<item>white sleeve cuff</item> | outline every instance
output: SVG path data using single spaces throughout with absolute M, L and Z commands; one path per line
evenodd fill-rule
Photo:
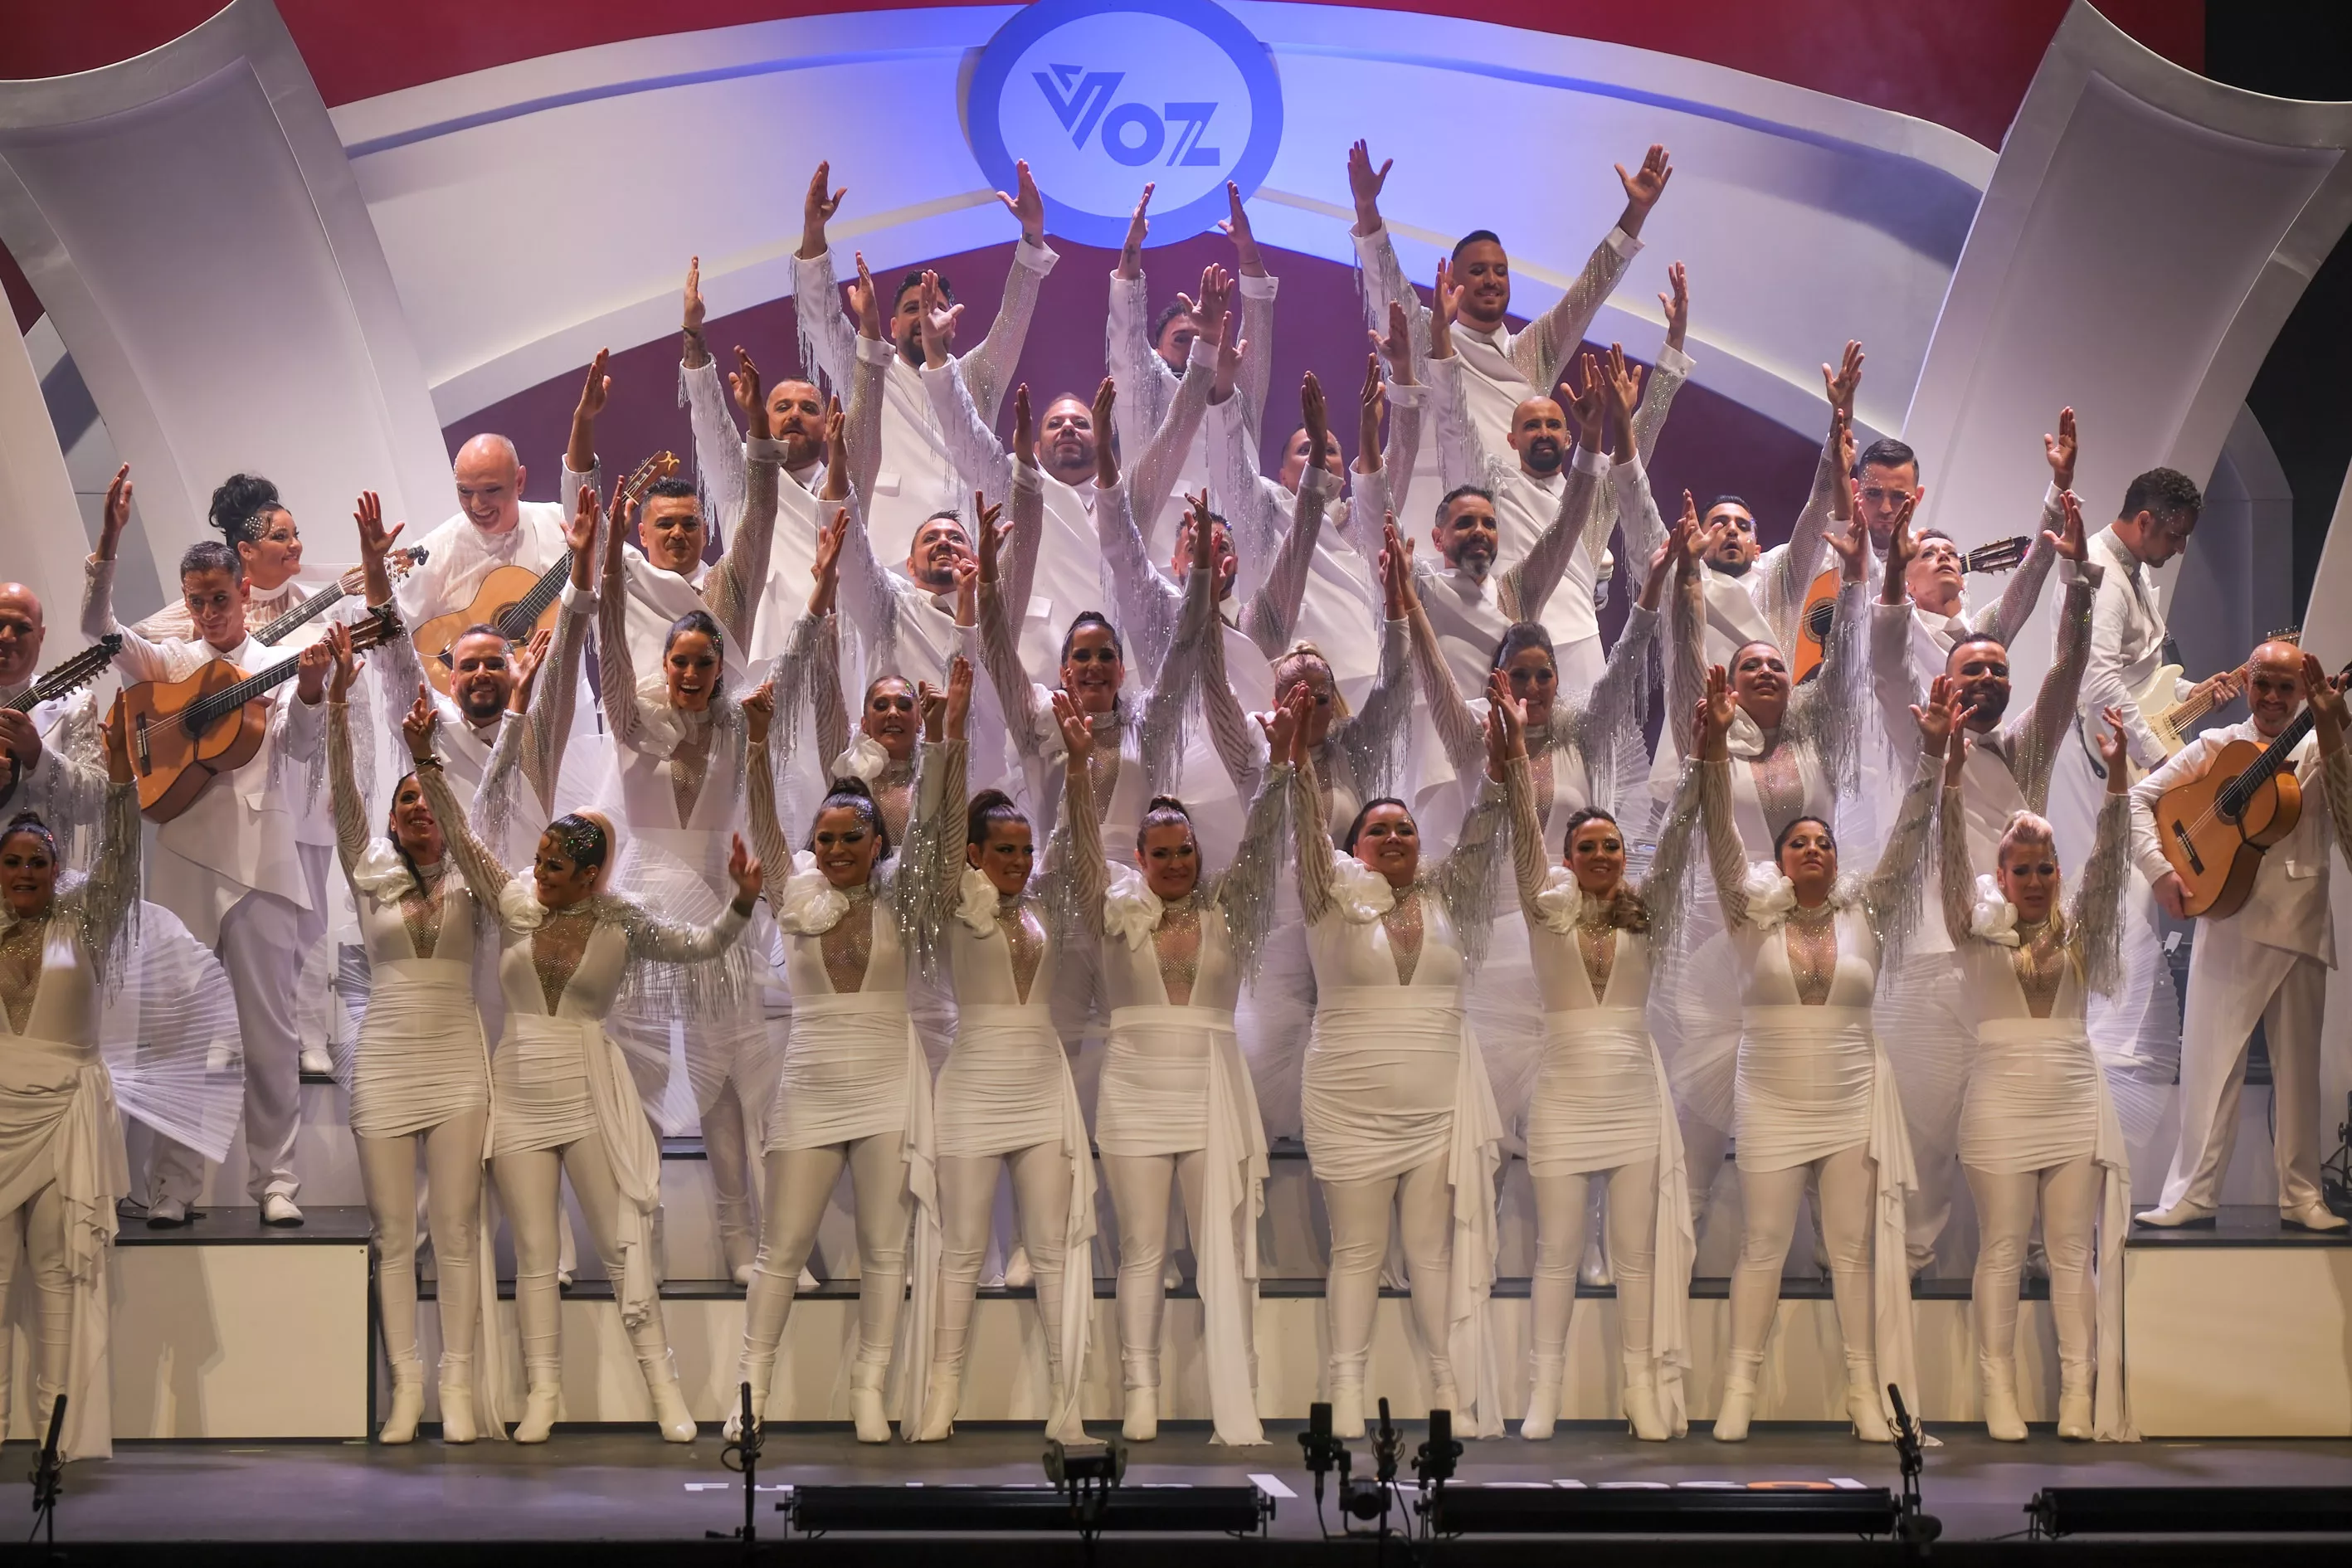
M 1260 277 L 1242 274 L 1238 276 L 1239 293 L 1243 298 L 1272 300 L 1277 295 L 1279 279 L 1271 274 Z
M 1350 237 L 1360 261 L 1368 268 L 1373 265 L 1381 248 L 1388 244 L 1388 235 L 1384 222 L 1369 234 L 1358 234 L 1350 226 Z
M 861 334 L 856 339 L 858 358 L 865 363 L 887 365 L 896 353 L 895 346 L 886 338 L 867 338 Z
M 1024 237 L 1017 244 L 1014 258 L 1016 264 L 1041 276 L 1049 274 L 1058 259 L 1058 255 L 1046 243 L 1032 244 Z
M 1386 394 L 1392 407 L 1404 408 L 1417 408 L 1425 405 L 1429 388 L 1422 383 L 1398 384 L 1391 382 L 1387 384 Z
M 594 609 L 599 600 L 594 588 L 583 588 L 567 576 L 559 601 L 567 611 L 583 612 Z
M 1041 469 L 1016 460 L 1012 465 L 1013 487 L 1018 489 L 1041 490 L 1043 480 Z
M 772 438 L 754 438 L 747 441 L 746 447 L 749 459 L 757 462 L 773 462 L 780 465 L 784 461 L 786 449 L 783 442 Z
M 1669 345 L 1663 345 L 1654 363 L 1656 369 L 1686 378 L 1695 369 L 1695 362 L 1685 352 Z
M 1614 458 L 1612 478 L 1621 483 L 1630 484 L 1644 475 L 1643 466 L 1637 451 Z
M 1624 232 L 1621 227 L 1612 227 L 1606 238 L 1605 245 L 1621 258 L 1629 260 L 1643 247 L 1640 239 Z
M 1609 473 L 1612 461 L 1607 451 L 1591 450 L 1580 447 L 1573 460 L 1573 465 L 1576 469 L 1597 479 L 1604 477 Z

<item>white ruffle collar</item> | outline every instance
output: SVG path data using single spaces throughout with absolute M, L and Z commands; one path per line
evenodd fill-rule
M 395 903 L 415 887 L 395 847 L 386 839 L 372 839 L 350 874 L 353 885 L 380 902 Z M 421 871 L 430 872 L 433 868 L 420 867 Z
M 1340 910 L 1349 923 L 1362 925 L 1378 921 L 1396 906 L 1397 890 L 1385 876 L 1362 863 L 1353 856 L 1335 851 L 1332 870 L 1333 895 Z
M 1770 931 L 1784 923 L 1797 908 L 1797 899 L 1792 880 L 1774 864 L 1760 862 L 1751 864 L 1744 884 L 1748 922 L 1760 930 Z
M 1976 879 L 1970 921 L 1970 934 L 1991 944 L 2015 949 L 2021 943 L 2017 929 L 2020 912 L 2001 893 L 1996 878 L 1990 874 L 1979 874 Z
M 960 897 L 956 915 L 975 936 L 985 937 L 996 931 L 1000 897 L 996 885 L 977 868 L 967 866 L 962 872 L 959 886 Z
M 776 926 L 791 935 L 821 936 L 834 928 L 849 910 L 850 897 L 833 886 L 818 867 L 814 853 L 803 849 L 793 854 L 792 869 L 770 902 Z
M 887 750 L 873 738 L 861 731 L 831 764 L 834 777 L 856 777 L 871 785 L 886 772 L 891 761 Z

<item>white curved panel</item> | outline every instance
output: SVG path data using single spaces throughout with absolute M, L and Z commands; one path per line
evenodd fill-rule
M 322 103 L 278 16 L 267 0 L 240 0 L 184 37 L 140 58 L 79 76 L 10 84 L 0 97 L 0 236 L 24 266 L 138 481 L 146 536 L 169 582 L 180 550 L 198 537 L 212 487 L 237 468 L 268 472 L 298 516 L 327 518 L 348 509 L 355 484 L 373 484 L 408 516 L 447 506 L 447 463 L 393 284 Z
M 79 603 L 86 544 L 74 489 L 25 339 L 13 331 L 0 331 L 0 538 L 8 541 L 8 558 L 0 577 L 27 583 L 41 597 L 46 620 L 71 628 L 71 607 Z
M 2293 103 L 2220 86 L 2162 60 L 2079 2 L 2062 26 L 2015 121 L 1957 271 L 1904 430 L 1922 458 L 1930 495 L 1927 519 L 1967 543 L 2012 531 L 2033 516 L 2048 477 L 2038 441 L 2067 403 L 2078 411 L 2084 443 L 2075 485 L 2094 527 L 2112 518 L 2131 476 L 2163 464 L 2205 482 L 2256 372 L 2313 270 L 2352 218 L 2352 105 Z M 2012 653 L 2021 674 L 2036 676 L 2049 659 L 2048 637 L 2035 636 Z M 2185 558 L 2192 570 L 2209 543 L 2200 537 Z
M 1521 310 L 1545 307 L 1613 220 L 1623 198 L 1609 166 L 1664 140 L 1676 151 L 1676 182 L 1644 235 L 1651 247 L 1595 331 L 1650 350 L 1666 259 L 1691 264 L 1700 380 L 1810 435 L 1821 421 L 1817 364 L 1853 334 L 1873 352 L 1861 420 L 1889 428 L 1904 406 L 1992 155 L 1963 136 L 1927 123 L 1698 62 L 1632 48 L 1447 18 L 1318 5 L 1234 4 L 1230 8 L 1271 50 L 1284 86 L 1285 140 L 1251 213 L 1267 242 L 1339 261 L 1352 259 L 1343 152 L 1359 131 L 1398 164 L 1384 202 L 1408 267 L 1424 277 L 1458 233 L 1496 226 L 1512 250 Z M 966 145 L 959 111 L 961 75 L 1011 9 L 960 6 L 769 23 L 603 46 L 484 71 L 346 106 L 334 113 L 403 294 L 440 416 L 446 422 L 582 363 L 600 345 L 625 347 L 673 331 L 684 256 L 698 251 L 712 310 L 735 310 L 788 292 L 805 180 L 820 156 L 852 194 L 833 237 L 880 268 L 1013 237 Z

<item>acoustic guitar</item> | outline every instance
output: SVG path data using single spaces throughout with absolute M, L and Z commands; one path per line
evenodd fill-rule
M 226 659 L 214 659 L 183 680 L 144 682 L 125 689 L 121 700 L 142 811 L 152 821 L 165 824 L 185 812 L 217 776 L 235 772 L 254 758 L 263 743 L 268 722 L 268 693 L 298 674 L 299 655 L 249 676 Z M 350 626 L 353 649 L 371 648 L 404 631 L 394 606 L 385 604 Z
M 1791 655 L 1791 676 L 1799 683 L 1809 679 L 1816 673 L 1825 655 L 1826 639 L 1832 627 L 1843 565 L 1822 572 L 1809 587 L 1798 625 L 1797 645 Z M 2033 542 L 2023 536 L 2012 536 L 1990 542 L 1966 553 L 1961 563 L 1965 574 L 2007 573 L 2021 563 Z
M 2134 703 L 2168 757 L 2179 753 L 2189 742 L 2192 726 L 2223 703 L 2218 694 L 2219 674 L 2197 684 L 2188 698 L 2175 698 L 2184 669 L 2179 664 L 2165 663 L 2131 696 Z M 2078 739 L 2091 761 L 2093 774 L 2104 782 L 2106 767 L 2085 721 L 2078 717 L 2075 726 Z M 2299 645 L 2301 626 L 2292 626 L 2273 630 L 2265 640 Z M 2126 757 L 2125 764 L 2134 784 L 2144 778 L 2148 771 Z M 2243 664 L 2231 673 L 2242 679 L 2248 671 Z
M 347 597 L 362 594 L 365 587 L 364 568 L 353 567 L 323 590 L 298 603 L 250 636 L 264 646 L 275 646 L 286 637 Z M 395 583 L 427 559 L 428 552 L 422 545 L 396 549 L 386 555 L 385 565 Z
M 552 627 L 558 602 L 572 569 L 572 552 L 567 548 L 546 571 L 536 574 L 524 567 L 502 566 L 489 572 L 465 609 L 427 618 L 415 630 L 413 640 L 428 681 L 438 691 L 447 696 L 453 666 L 450 649 L 469 626 L 491 625 L 510 643 L 525 642 L 539 630 Z M 646 458 L 617 486 L 607 515 L 615 519 L 639 501 L 652 483 L 676 471 L 679 461 L 672 452 L 660 451 Z
M 118 633 L 109 635 L 64 660 L 37 679 L 23 693 L 1 705 L 13 711 L 29 714 L 37 706 L 66 695 L 98 679 L 121 647 L 122 638 Z M 22 770 L 14 757 L 5 759 L 5 779 L 0 779 L 0 809 L 8 805 L 20 781 Z
M 2301 781 L 2287 763 L 2314 724 L 2309 704 L 2266 746 L 2251 740 L 2235 740 L 2220 748 L 2204 774 L 2164 792 L 2154 811 L 2159 847 L 2182 883 L 2185 910 L 2189 915 L 2218 919 L 2234 915 L 2247 899 L 2266 850 L 2284 838 L 2298 824 L 2304 805 Z M 2352 677 L 2351 664 L 2337 678 Z

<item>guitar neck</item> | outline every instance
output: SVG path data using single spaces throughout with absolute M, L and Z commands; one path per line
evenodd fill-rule
M 285 637 L 317 616 L 348 595 L 341 583 L 338 582 L 296 605 L 253 635 L 253 639 L 266 646 L 273 646 Z
M 184 720 L 192 730 L 201 730 L 286 681 L 299 671 L 299 657 L 282 661 L 189 705 Z
M 2312 729 L 2315 718 L 2308 705 L 2269 744 L 2260 758 L 2221 791 L 2221 802 L 2232 816 L 2242 812 L 2255 792 L 2275 775 Z
M 498 618 L 499 628 L 510 643 L 528 639 L 541 616 L 559 596 L 572 570 L 572 553 L 568 548 L 539 579 L 529 592 Z

